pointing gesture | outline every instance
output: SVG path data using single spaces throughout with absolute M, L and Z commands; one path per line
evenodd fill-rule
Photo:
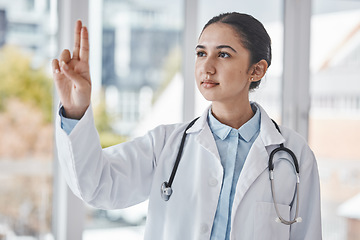
M 82 22 L 78 20 L 75 27 L 75 45 L 73 51 L 73 56 L 71 57 L 70 51 L 66 49 L 62 51 L 59 60 L 55 58 L 52 62 L 53 76 L 56 88 L 65 111 L 67 118 L 80 119 L 84 114 L 90 104 L 91 94 L 91 84 L 89 68 L 89 47 L 88 32 L 86 27 L 82 26 Z

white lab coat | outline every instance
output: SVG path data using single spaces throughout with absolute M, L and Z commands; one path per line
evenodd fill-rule
M 223 177 L 223 170 L 215 142 L 207 121 L 208 108 L 189 130 L 180 164 L 172 186 L 173 193 L 169 201 L 165 202 L 160 195 L 161 184 L 169 179 L 177 154 L 183 132 L 188 123 L 169 125 L 162 125 L 152 130 L 142 137 L 102 150 L 94 123 L 92 110 L 91 106 L 73 130 L 69 136 L 60 128 L 60 118 L 57 119 L 56 136 L 60 164 L 68 184 L 76 196 L 97 208 L 110 209 L 123 208 L 149 199 L 149 205 L 145 236 L 145 240 L 182 240 L 209 239 L 216 210 Z M 231 216 L 231 240 L 265 240 L 281 240 L 285 239 L 298 240 L 321 240 L 320 194 L 318 170 L 314 155 L 302 137 L 289 129 L 281 128 L 282 134 L 278 132 L 264 110 L 258 105 L 261 112 L 261 120 L 260 133 L 249 152 L 237 184 Z M 268 167 L 269 153 L 281 143 L 291 149 L 297 157 L 300 164 L 299 215 L 304 221 L 288 226 L 275 222 L 276 215 L 271 194 Z M 276 155 L 274 172 L 276 197 L 282 217 L 288 219 L 294 216 L 295 208 L 296 176 L 287 154 L 282 152 Z

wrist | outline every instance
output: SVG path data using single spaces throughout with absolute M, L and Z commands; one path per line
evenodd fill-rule
M 84 115 L 89 106 L 79 109 L 74 109 L 68 108 L 64 106 L 62 108 L 62 116 L 69 119 L 73 119 L 80 120 Z

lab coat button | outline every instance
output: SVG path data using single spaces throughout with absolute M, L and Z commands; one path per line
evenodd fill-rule
M 216 178 L 212 177 L 210 178 L 209 178 L 208 182 L 209 186 L 214 187 L 218 184 L 218 180 Z
M 210 230 L 209 229 L 208 225 L 204 224 L 202 224 L 201 229 L 200 229 L 202 234 L 206 233 Z

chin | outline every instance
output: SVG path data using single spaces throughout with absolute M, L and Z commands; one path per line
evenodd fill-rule
M 209 95 L 211 94 L 206 94 L 205 92 L 205 94 L 201 92 L 200 92 L 204 99 L 208 101 L 212 101 L 211 102 L 215 100 L 214 96 Z

